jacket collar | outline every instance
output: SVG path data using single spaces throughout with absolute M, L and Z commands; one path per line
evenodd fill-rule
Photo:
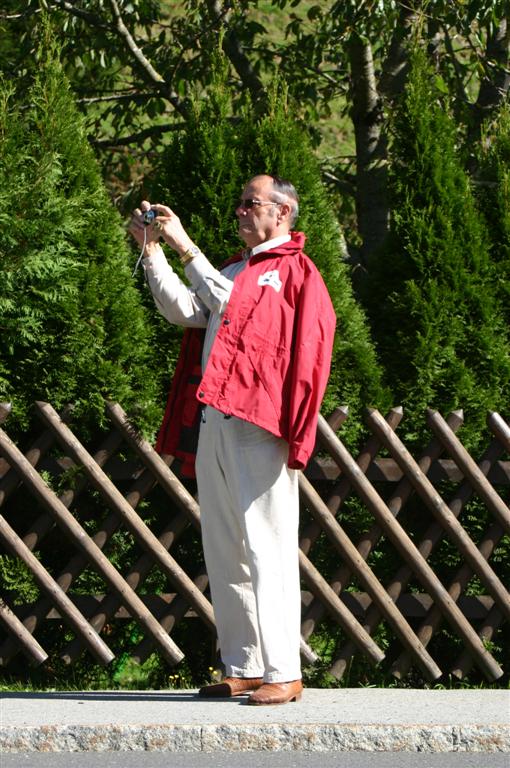
M 291 237 L 290 232 L 288 234 L 271 239 L 258 245 L 251 249 L 250 256 L 255 256 L 259 254 L 276 248 L 290 241 Z
M 261 252 L 255 254 L 251 257 L 258 261 L 262 260 L 268 256 L 281 255 L 292 255 L 302 251 L 306 240 L 306 236 L 303 232 L 295 231 L 290 232 L 291 239 Z M 246 248 L 237 253 L 222 266 L 223 267 L 239 261 L 246 257 Z

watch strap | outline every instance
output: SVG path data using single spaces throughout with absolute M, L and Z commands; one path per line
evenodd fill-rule
M 192 245 L 186 252 L 180 256 L 180 261 L 184 266 L 188 264 L 192 259 L 202 253 L 198 246 Z

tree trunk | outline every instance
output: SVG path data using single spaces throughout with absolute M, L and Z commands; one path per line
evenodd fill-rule
M 348 49 L 351 73 L 351 94 L 352 104 L 351 115 L 355 133 L 356 155 L 356 206 L 358 230 L 362 243 L 359 254 L 360 265 L 366 269 L 369 265 L 371 255 L 384 243 L 388 230 L 389 218 L 387 194 L 387 166 L 386 155 L 387 141 L 382 129 L 384 120 L 381 100 L 377 89 L 371 45 L 354 35 L 349 42 Z
M 417 2 L 402 7 L 399 18 L 378 85 L 376 81 L 371 46 L 356 36 L 351 37 L 349 48 L 351 78 L 352 116 L 355 132 L 357 162 L 356 177 L 357 186 L 356 201 L 359 234 L 362 240 L 359 262 L 363 267 L 369 268 L 372 255 L 384 244 L 389 229 L 389 203 L 387 193 L 387 138 L 384 128 L 385 123 L 383 105 L 385 101 L 391 101 L 404 91 L 407 76 L 409 56 L 407 43 L 420 17 L 421 2 Z

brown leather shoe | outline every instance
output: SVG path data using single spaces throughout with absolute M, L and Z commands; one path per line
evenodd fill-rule
M 247 702 L 249 705 L 269 705 L 284 704 L 291 701 L 299 701 L 302 695 L 303 685 L 301 680 L 280 683 L 265 683 L 258 688 L 255 692 L 251 694 Z
M 205 686 L 199 690 L 199 696 L 211 698 L 223 698 L 241 695 L 255 691 L 263 684 L 263 678 L 248 678 L 226 677 L 222 682 Z

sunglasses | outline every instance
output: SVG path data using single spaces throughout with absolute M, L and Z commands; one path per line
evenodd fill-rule
M 252 208 L 257 206 L 272 205 L 276 206 L 281 204 L 273 201 L 266 201 L 248 198 L 246 199 L 239 199 L 237 203 L 236 208 L 252 209 Z

